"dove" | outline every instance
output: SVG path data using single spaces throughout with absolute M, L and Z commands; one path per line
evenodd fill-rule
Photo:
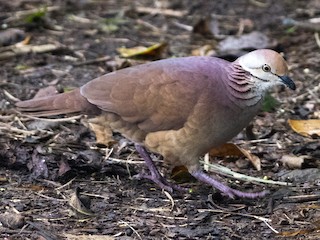
M 107 131 L 120 133 L 126 138 L 133 142 L 137 151 L 144 160 L 151 173 L 141 175 L 151 180 L 163 189 L 170 191 L 185 189 L 180 186 L 169 181 L 161 175 L 150 156 L 150 153 L 160 154 L 170 166 L 185 166 L 190 174 L 198 180 L 219 190 L 224 195 L 230 197 L 256 198 L 265 196 L 268 191 L 254 192 L 246 192 L 235 189 L 217 180 L 202 170 L 199 160 L 209 150 L 230 140 L 246 127 L 259 111 L 265 95 L 268 90 L 277 85 L 284 85 L 293 90 L 296 88 L 294 81 L 288 76 L 288 66 L 281 54 L 269 49 L 260 49 L 248 53 L 231 62 L 215 57 L 193 56 L 160 60 L 123 69 L 104 75 L 90 81 L 81 87 L 65 93 L 17 102 L 16 106 L 19 111 L 38 116 L 50 116 L 62 114 L 79 113 L 86 114 L 90 117 L 98 117 L 99 121 Z

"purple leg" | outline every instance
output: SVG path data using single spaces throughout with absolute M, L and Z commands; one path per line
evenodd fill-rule
M 135 149 L 139 152 L 140 156 L 144 159 L 145 163 L 149 170 L 151 174 L 140 174 L 137 176 L 151 180 L 157 184 L 158 186 L 167 191 L 171 192 L 174 190 L 183 191 L 187 191 L 188 189 L 175 184 L 169 182 L 163 177 L 162 177 L 154 163 L 144 147 L 138 144 L 135 144 Z
M 268 191 L 257 192 L 253 193 L 248 192 L 244 192 L 231 188 L 206 174 L 203 171 L 199 170 L 192 173 L 190 174 L 193 176 L 200 181 L 201 181 L 212 186 L 213 187 L 219 190 L 224 194 L 231 198 L 234 198 L 235 196 L 245 198 L 255 198 L 264 197 L 267 193 L 268 195 Z

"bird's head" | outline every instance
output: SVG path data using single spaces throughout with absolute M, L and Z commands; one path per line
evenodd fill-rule
M 278 53 L 272 50 L 266 49 L 260 49 L 251 52 L 240 57 L 236 61 L 244 70 L 250 73 L 252 77 L 251 80 L 256 87 L 262 90 L 266 90 L 275 85 L 283 84 L 290 88 L 290 89 L 295 90 L 296 88 L 295 84 L 292 79 L 288 78 L 288 67 L 286 62 L 282 56 Z

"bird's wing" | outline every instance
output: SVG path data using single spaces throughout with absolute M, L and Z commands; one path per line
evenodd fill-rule
M 80 89 L 83 96 L 91 103 L 97 106 L 104 111 L 115 113 L 121 117 L 125 121 L 136 124 L 141 129 L 145 131 L 152 132 L 156 131 L 182 128 L 193 111 L 201 95 L 208 90 L 208 77 L 197 67 L 196 62 L 193 58 L 180 58 L 179 61 L 172 59 L 159 61 L 124 69 L 111 73 L 105 75 L 89 82 Z

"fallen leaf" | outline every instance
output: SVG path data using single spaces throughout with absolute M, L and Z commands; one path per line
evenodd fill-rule
M 189 173 L 187 168 L 184 166 L 177 166 L 173 168 L 171 172 L 171 178 L 177 182 L 180 183 L 190 182 L 190 180 L 194 180 L 194 179 L 190 173 Z
M 220 42 L 218 46 L 219 52 L 234 54 L 242 50 L 249 49 L 251 49 L 272 48 L 272 46 L 277 45 L 273 42 L 264 34 L 260 32 L 256 31 L 255 31 L 248 34 L 244 34 L 240 36 L 230 36 Z
M 64 175 L 71 170 L 71 168 L 67 161 L 66 161 L 62 159 L 63 160 L 60 160 L 59 164 L 58 177 L 60 177 Z
M 203 46 L 202 46 L 199 48 L 192 50 L 192 56 L 213 56 L 215 55 L 215 51 L 214 51 L 212 46 L 208 44 Z
M 301 156 L 287 155 L 283 155 L 281 159 L 280 160 L 283 164 L 289 168 L 294 169 L 301 169 L 302 165 L 303 164 L 305 160 L 305 156 Z
M 0 32 L 0 46 L 7 46 L 15 44 L 24 40 L 25 38 L 25 33 L 23 30 L 12 28 L 5 30 Z
M 307 235 L 305 234 L 315 233 L 319 231 L 320 229 L 320 227 L 313 228 L 311 226 L 310 228 L 298 230 L 291 231 L 287 231 L 281 232 L 277 235 L 289 237 L 294 237 L 300 235 Z
M 58 94 L 58 93 L 57 89 L 53 86 L 47 86 L 49 87 L 42 88 L 38 90 L 38 91 L 34 97 L 34 99 L 43 97 L 50 96 Z
M 31 172 L 32 170 L 31 176 L 36 179 L 38 178 L 42 178 L 47 179 L 49 175 L 48 167 L 47 164 L 46 157 L 39 153 L 37 149 L 35 149 L 32 155 L 32 161 L 28 162 L 27 165 L 28 168 Z
M 67 240 L 112 240 L 116 239 L 115 237 L 106 235 L 97 235 L 89 234 L 91 235 L 86 234 L 84 235 L 74 234 L 70 234 L 64 233 L 64 238 L 65 236 Z
M 158 43 L 149 47 L 139 46 L 131 48 L 118 48 L 117 50 L 121 55 L 122 57 L 129 58 L 143 57 L 160 58 L 167 45 L 166 43 Z
M 248 158 L 249 160 L 258 171 L 262 170 L 261 169 L 261 162 L 258 156 L 255 155 L 246 150 L 239 147 L 234 144 L 230 143 L 227 143 L 220 146 L 221 147 L 214 148 L 209 151 L 209 155 L 213 157 L 242 157 L 244 156 Z
M 320 135 L 320 119 L 301 120 L 295 120 L 289 119 L 288 122 L 290 126 L 294 131 L 303 136 L 308 137 L 312 137 L 312 138 L 316 136 L 319 137 Z
M 0 214 L 0 221 L 3 227 L 9 228 L 12 229 L 18 229 L 22 228 L 25 224 L 25 217 L 20 214 L 12 212 L 6 212 L 2 214 Z
M 199 20 L 193 27 L 193 32 L 196 33 L 200 34 L 204 36 L 218 36 L 220 35 L 219 30 L 219 22 L 215 19 L 210 17 L 206 17 Z
M 289 181 L 293 183 L 301 183 L 316 182 L 320 181 L 320 169 L 318 168 L 309 168 L 305 169 L 295 169 L 290 171 L 282 172 L 275 174 L 279 180 L 284 181 Z
M 77 215 L 82 216 L 94 216 L 94 214 L 90 209 L 91 199 L 86 196 L 80 195 L 81 190 L 78 187 L 72 195 L 69 201 L 69 205 Z

